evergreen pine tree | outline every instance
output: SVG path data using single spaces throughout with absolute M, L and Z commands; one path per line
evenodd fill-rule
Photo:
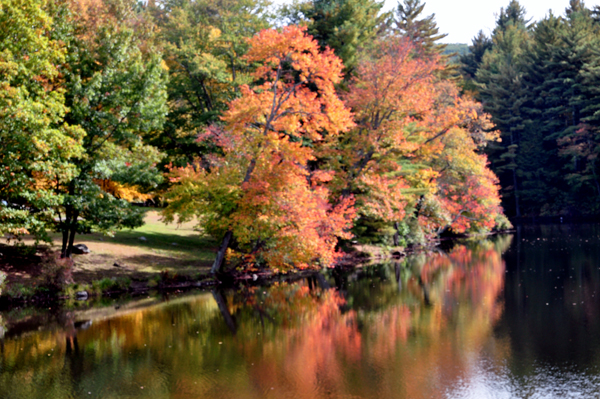
M 521 6 L 517 0 L 511 0 L 509 4 L 506 8 L 501 8 L 501 10 L 497 20 L 496 21 L 496 26 L 494 30 L 493 35 L 494 36 L 500 32 L 504 32 L 511 26 L 521 29 L 527 29 L 529 24 L 531 20 L 526 19 L 526 12 L 525 8 Z
M 461 71 L 464 78 L 473 79 L 483 59 L 483 57 L 486 51 L 492 49 L 492 40 L 484 34 L 484 32 L 480 30 L 477 35 L 472 39 L 472 43 L 469 47 L 469 52 L 460 57 Z
M 500 179 L 504 191 L 503 196 L 504 205 L 509 214 L 521 217 L 520 191 L 522 170 L 518 164 L 521 142 L 526 130 L 528 120 L 527 115 L 523 113 L 523 107 L 531 98 L 524 79 L 524 56 L 529 51 L 530 41 L 530 36 L 526 26 L 525 11 L 517 1 L 513 0 L 506 9 L 501 10 L 493 36 L 493 49 L 484 55 L 482 64 L 476 74 L 476 78 L 480 88 L 479 92 L 484 104 L 485 111 L 491 113 L 493 121 L 501 132 L 502 142 L 488 146 L 488 153 L 490 157 L 491 167 Z
M 522 172 L 522 180 L 521 201 L 525 214 L 559 214 L 565 196 L 556 141 L 552 136 L 563 123 L 554 110 L 562 104 L 563 100 L 561 87 L 562 83 L 558 75 L 561 69 L 553 61 L 556 52 L 561 45 L 560 40 L 560 32 L 564 25 L 564 21 L 551 14 L 538 23 L 533 34 L 531 48 L 525 60 L 525 80 L 532 100 L 526 104 L 522 111 L 528 118 L 527 134 L 523 138 L 521 146 L 521 156 L 519 160 Z
M 591 11 L 585 7 L 582 1 L 572 0 L 566 11 L 566 26 L 562 35 L 563 45 L 557 55 L 557 60 L 569 67 L 563 69 L 561 76 L 564 86 L 562 90 L 565 100 L 562 107 L 556 110 L 563 116 L 564 128 L 557 131 L 553 137 L 558 141 L 560 154 L 564 159 L 565 181 L 570 189 L 569 207 L 577 212 L 591 213 L 599 211 L 600 186 L 598 166 L 596 160 L 600 150 L 600 94 L 597 88 L 600 83 L 600 54 L 598 50 L 600 35 L 600 27 L 594 19 Z
M 440 34 L 435 19 L 435 14 L 419 19 L 425 7 L 425 3 L 421 3 L 421 0 L 406 0 L 398 4 L 395 15 L 395 29 L 398 34 L 409 39 L 422 56 L 430 56 L 436 54 L 442 54 L 446 47 L 446 45 L 437 42 L 447 36 L 447 34 Z
M 369 46 L 374 42 L 386 25 L 390 14 L 380 12 L 384 4 L 384 1 L 368 0 L 313 0 L 312 2 L 302 4 L 302 12 L 309 21 L 308 31 L 320 44 L 323 49 L 327 46 L 333 49 L 336 55 L 341 58 L 344 64 L 346 75 L 350 76 L 358 61 L 360 50 Z

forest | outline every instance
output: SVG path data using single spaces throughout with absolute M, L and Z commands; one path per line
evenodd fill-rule
M 492 116 L 493 123 L 500 132 L 501 141 L 490 143 L 486 150 L 493 170 L 500 180 L 503 205 L 507 215 L 515 217 L 599 215 L 600 193 L 597 159 L 600 148 L 599 124 L 600 118 L 600 52 L 600 6 L 588 9 L 583 1 L 571 0 L 562 17 L 551 12 L 542 20 L 534 22 L 527 18 L 525 9 L 516 1 L 512 1 L 498 15 L 496 26 L 490 38 L 481 32 L 473 39 L 469 53 L 460 58 L 464 92 L 470 92 L 484 104 L 484 110 Z
M 220 241 L 213 270 L 217 270 L 226 259 L 267 265 L 276 270 L 334 265 L 345 245 L 364 243 L 401 247 L 422 244 L 441 235 L 480 234 L 511 227 L 507 217 L 598 214 L 599 183 L 596 165 L 600 100 L 595 79 L 599 79 L 600 11 L 572 0 L 564 18 L 552 15 L 534 24 L 516 0 L 500 10 L 492 37 L 479 33 L 465 54 L 463 46 L 442 44 L 443 34 L 420 0 L 402 0 L 392 11 L 384 12 L 382 0 L 302 0 L 277 7 L 265 0 L 173 0 L 138 2 L 131 0 L 0 0 L 0 232 L 10 238 L 28 235 L 47 242 L 52 232 L 61 233 L 60 257 L 71 258 L 76 235 L 137 227 L 143 223 L 143 204 L 159 207 L 166 221 L 197 221 L 199 231 Z

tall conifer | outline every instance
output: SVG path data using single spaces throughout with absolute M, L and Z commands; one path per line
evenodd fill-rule
M 382 32 L 386 25 L 389 17 L 388 13 L 381 13 L 384 3 L 383 1 L 369 0 L 314 0 L 307 3 L 301 4 L 302 12 L 308 21 L 308 31 L 319 43 L 323 49 L 327 46 L 333 49 L 336 55 L 342 59 L 347 77 L 350 76 L 357 64 L 360 50 L 370 46 Z
M 439 29 L 435 21 L 435 13 L 425 17 L 421 17 L 426 4 L 421 2 L 421 0 L 405 0 L 398 4 L 395 15 L 395 30 L 402 36 L 408 38 L 418 51 L 423 55 L 442 54 L 446 47 L 445 43 L 440 45 L 439 41 L 448 35 L 439 33 Z
M 521 142 L 525 133 L 527 118 L 522 109 L 530 98 L 524 79 L 524 56 L 529 50 L 530 38 L 525 17 L 525 11 L 516 0 L 512 0 L 507 8 L 501 10 L 493 36 L 493 49 L 484 55 L 482 64 L 476 75 L 480 90 L 480 95 L 484 103 L 485 110 L 491 114 L 494 122 L 502 134 L 502 142 L 497 145 L 488 147 L 492 168 L 500 178 L 504 191 L 503 196 L 505 209 L 517 217 L 521 216 L 520 192 L 522 171 L 518 163 Z

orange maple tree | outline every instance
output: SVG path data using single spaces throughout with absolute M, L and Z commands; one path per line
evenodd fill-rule
M 332 157 L 337 168 L 336 189 L 344 195 L 355 194 L 357 203 L 359 216 L 378 220 L 398 227 L 398 222 L 415 219 L 427 235 L 436 235 L 449 228 L 456 232 L 494 228 L 496 214 L 501 213 L 496 177 L 488 170 L 486 157 L 478 153 L 480 148 L 498 137 L 487 115 L 482 112 L 481 105 L 468 98 L 461 97 L 455 85 L 436 76 L 443 66 L 438 57 L 417 58 L 410 43 L 400 38 L 378 44 L 376 50 L 357 67 L 357 76 L 346 98 L 347 103 L 355 113 L 357 126 L 339 141 L 336 148 L 344 156 Z
M 195 215 L 206 232 L 223 238 L 213 270 L 218 270 L 233 237 L 239 247 L 266 261 L 272 268 L 305 267 L 319 260 L 321 265 L 330 265 L 336 257 L 335 247 L 339 236 L 348 238 L 354 216 L 352 197 L 347 197 L 333 205 L 329 203 L 329 192 L 324 183 L 332 179 L 332 171 L 311 169 L 309 165 L 315 158 L 315 151 L 329 139 L 353 127 L 352 115 L 336 94 L 334 84 L 341 81 L 343 64 L 330 50 L 320 51 L 318 44 L 301 27 L 289 26 L 280 30 L 264 30 L 250 40 L 250 49 L 246 56 L 247 61 L 258 65 L 253 76 L 256 82 L 253 86 L 245 85 L 240 88 L 241 97 L 231 102 L 222 119 L 223 127 L 213 126 L 200 135 L 199 140 L 211 140 L 221 149 L 223 155 L 215 155 L 193 165 L 172 170 L 172 181 L 177 182 L 167 195 L 171 204 L 166 213 L 167 218 L 188 219 Z
M 408 199 L 404 191 L 410 187 L 410 178 L 404 174 L 401 159 L 408 159 L 419 147 L 420 143 L 410 140 L 406 131 L 412 122 L 431 109 L 433 99 L 431 94 L 434 90 L 434 72 L 441 67 L 436 59 L 419 60 L 413 57 L 412 47 L 407 41 L 397 40 L 390 43 L 380 43 L 373 55 L 360 63 L 357 69 L 357 77 L 353 83 L 346 98 L 347 103 L 355 113 L 357 126 L 341 140 L 338 148 L 343 157 L 332 157 L 338 160 L 338 188 L 343 187 L 343 194 L 356 193 L 362 215 L 380 218 L 386 221 L 396 221 L 404 218 Z

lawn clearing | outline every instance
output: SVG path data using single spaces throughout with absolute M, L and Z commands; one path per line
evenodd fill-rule
M 74 279 L 78 282 L 85 282 L 115 276 L 138 276 L 158 273 L 164 271 L 180 274 L 207 273 L 214 258 L 218 243 L 194 230 L 195 223 L 191 222 L 180 224 L 166 224 L 162 222 L 158 211 L 151 210 L 146 213 L 145 225 L 137 229 L 120 231 L 113 238 L 100 234 L 77 235 L 75 244 L 86 244 L 92 253 L 85 255 L 73 255 L 75 264 Z M 4 264 L 0 259 L 0 268 L 9 273 L 9 281 L 27 282 L 39 275 L 39 268 L 23 264 Z M 59 251 L 61 243 L 61 236 L 54 233 L 52 250 Z M 24 244 L 33 245 L 33 239 L 24 239 Z

